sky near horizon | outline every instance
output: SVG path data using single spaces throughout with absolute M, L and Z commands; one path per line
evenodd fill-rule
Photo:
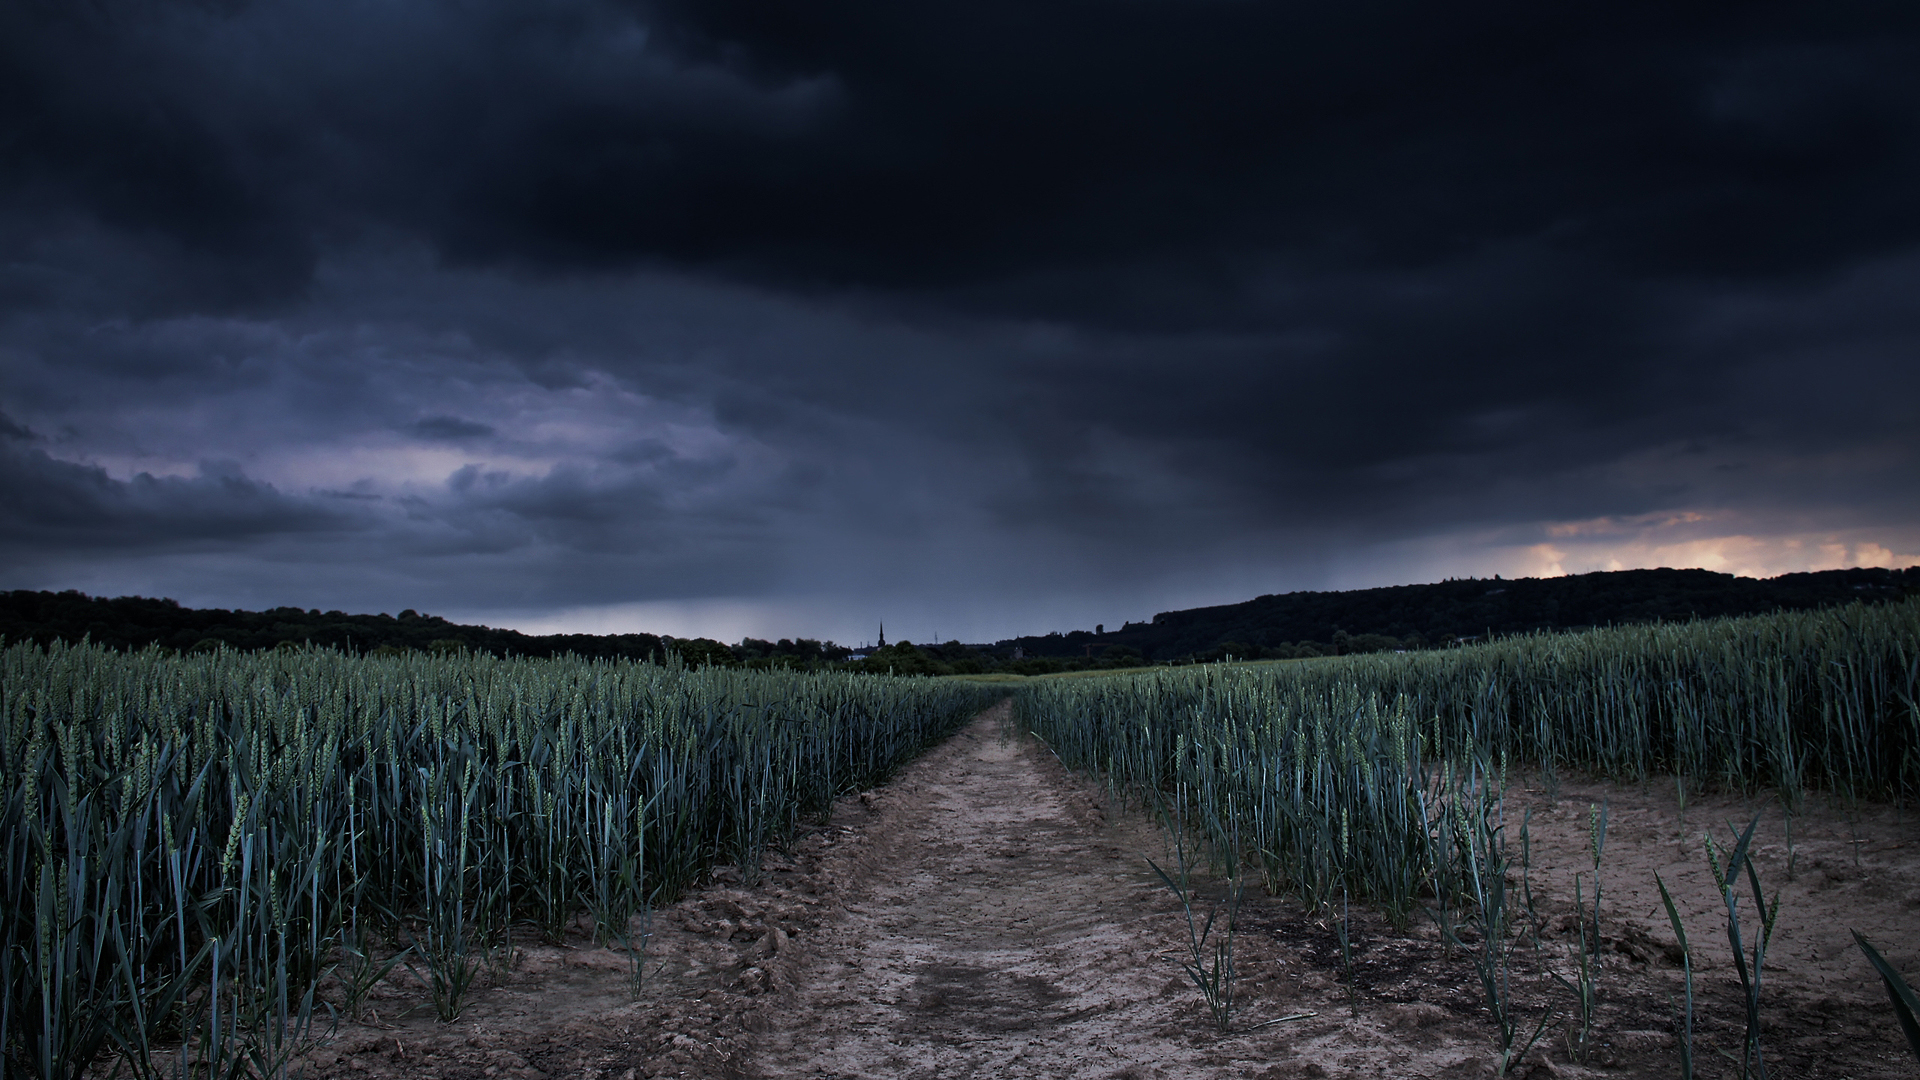
M 168 596 L 190 605 L 427 612 L 518 629 L 772 637 L 992 640 L 1288 591 L 1669 565 L 1749 575 L 1920 560 L 1920 8 L 1898 3 L 1318 4 L 1201 0 L 768 3 L 462 0 L 14 0 L 0 14 L 0 587 Z

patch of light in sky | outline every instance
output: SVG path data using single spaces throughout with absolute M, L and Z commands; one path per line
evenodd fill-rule
M 1355 545 L 1319 588 L 1352 589 L 1436 581 L 1457 577 L 1546 577 L 1634 569 L 1701 569 L 1755 578 L 1854 567 L 1906 568 L 1920 565 L 1920 526 L 1896 525 L 1823 530 L 1785 529 L 1735 515 L 1693 511 L 1676 511 L 1636 516 L 1539 523 L 1492 532 L 1463 533 L 1376 545 Z
M 1745 577 L 1766 578 L 1784 574 L 1857 567 L 1902 568 L 1920 565 L 1920 535 L 1892 536 L 1872 531 L 1870 537 L 1856 534 L 1814 533 L 1783 536 L 1724 535 L 1673 541 L 1585 542 L 1562 541 L 1537 544 L 1509 552 L 1503 561 L 1510 576 L 1556 576 L 1601 571 L 1655 568 L 1697 568 Z
M 603 634 L 646 633 L 685 638 L 705 637 L 734 644 L 746 637 L 773 640 L 784 638 L 816 638 L 850 644 L 873 639 L 879 623 L 864 626 L 815 602 L 737 598 L 698 598 L 694 599 L 649 601 L 580 607 L 540 613 L 486 612 L 449 612 L 444 615 L 455 622 L 473 622 L 533 634 Z

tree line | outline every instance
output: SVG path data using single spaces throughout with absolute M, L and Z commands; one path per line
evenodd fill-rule
M 1657 569 L 1603 572 L 1548 578 L 1459 578 L 1437 583 L 1332 592 L 1299 592 L 1262 596 L 1242 603 L 1171 611 L 1108 632 L 1105 627 L 1002 641 L 1032 657 L 1100 657 L 1113 648 L 1127 648 L 1152 663 L 1302 657 L 1435 648 L 1517 634 L 1817 609 L 1861 601 L 1887 601 L 1920 594 L 1920 569 L 1857 568 L 1792 574 L 1760 580 L 1704 570 Z
M 121 650 L 156 646 L 179 652 L 225 648 L 245 650 L 312 645 L 357 653 L 417 651 L 481 651 L 499 655 L 664 661 L 672 655 L 691 665 L 758 668 L 849 669 L 884 674 L 1036 674 L 1238 659 L 1281 659 L 1437 648 L 1513 634 L 1799 610 L 1920 595 L 1920 569 L 1859 568 L 1753 579 L 1701 570 L 1634 570 L 1538 579 L 1469 578 L 1377 589 L 1271 595 L 1236 604 L 1163 612 L 1144 622 L 1009 639 L 989 644 L 897 642 L 864 652 L 821 639 L 744 639 L 737 644 L 643 633 L 531 635 L 512 630 L 464 624 L 406 609 L 395 616 L 281 607 L 260 611 L 185 608 L 172 599 L 95 597 L 73 592 L 0 591 L 0 641 L 87 641 Z

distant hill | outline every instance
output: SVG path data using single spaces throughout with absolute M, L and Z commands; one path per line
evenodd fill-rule
M 834 643 L 808 640 L 770 642 L 748 639 L 732 646 L 706 638 L 681 638 L 643 633 L 529 635 L 517 631 L 457 623 L 405 609 L 398 616 L 284 607 L 261 611 L 186 608 L 171 599 L 94 597 L 72 590 L 60 592 L 0 591 L 0 638 L 7 642 L 89 641 L 112 648 L 134 649 L 157 645 L 183 652 L 226 647 L 248 650 L 309 643 L 359 653 L 406 651 L 469 651 L 538 658 L 568 655 L 599 659 L 662 660 L 669 652 L 692 664 L 706 664 L 816 668 L 840 663 L 851 651 Z
M 1541 579 L 1471 579 L 1343 592 L 1301 592 L 1264 596 L 1242 603 L 1169 612 L 1108 632 L 1077 631 L 1011 639 L 990 646 L 938 645 L 898 648 L 852 664 L 856 670 L 937 673 L 1012 670 L 1031 674 L 1072 667 L 1114 667 L 1146 662 L 1305 656 L 1441 646 L 1483 636 L 1803 609 L 1920 595 L 1920 568 L 1904 570 L 1851 569 L 1753 579 L 1699 570 L 1638 570 Z M 832 642 L 744 640 L 737 645 L 640 633 L 537 635 L 458 623 L 408 610 L 392 617 L 285 607 L 261 611 L 186 608 L 169 599 L 91 597 L 76 591 L 0 593 L 0 641 L 90 641 L 119 649 L 159 645 L 181 651 L 219 647 L 257 649 L 309 642 L 356 652 L 469 650 L 539 658 L 564 654 L 613 659 L 658 659 L 670 651 L 693 663 L 818 667 L 843 665 L 851 651 Z
M 1441 583 L 1334 592 L 1299 592 L 1263 596 L 1241 603 L 1166 612 L 1103 634 L 1086 631 L 1017 638 L 998 643 L 998 650 L 1021 649 L 1027 656 L 1092 657 L 1133 652 L 1153 661 L 1233 655 L 1244 657 L 1312 655 L 1406 647 L 1429 647 L 1483 636 L 1819 608 L 1862 600 L 1885 600 L 1920 594 L 1920 567 L 1905 570 L 1855 569 L 1789 574 L 1769 579 L 1746 578 L 1703 570 L 1631 570 L 1549 578 L 1447 580 Z
M 585 657 L 646 659 L 674 640 L 647 634 L 595 635 L 527 635 L 515 631 L 457 624 L 408 610 L 397 615 L 360 615 L 285 607 L 262 611 L 185 608 L 173 600 L 136 597 L 98 598 L 75 592 L 0 591 L 0 635 L 8 642 L 31 640 L 44 644 L 58 639 L 76 643 L 84 637 L 98 644 L 122 649 L 159 645 L 182 651 L 227 646 L 240 649 L 272 648 L 282 643 L 310 643 L 364 653 L 385 648 L 429 651 L 462 649 L 538 657 L 571 653 Z M 675 642 L 675 650 L 684 656 L 701 651 Z

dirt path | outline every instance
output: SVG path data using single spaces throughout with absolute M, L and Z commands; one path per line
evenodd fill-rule
M 1004 702 L 878 790 L 841 801 L 829 824 L 812 826 L 749 881 L 731 867 L 656 917 L 645 982 L 636 992 L 629 957 L 575 935 L 563 944 L 526 944 L 500 953 L 458 1021 L 436 1022 L 419 979 L 402 969 L 373 990 L 371 1014 L 340 1029 L 306 1058 L 310 1076 L 636 1080 L 664 1076 L 738 1080 L 785 1078 L 1216 1078 L 1491 1076 L 1491 1031 L 1477 979 L 1461 954 L 1444 951 L 1430 923 L 1400 931 L 1357 909 L 1351 925 L 1353 996 L 1332 923 L 1254 890 L 1242 914 L 1234 1033 L 1220 1034 L 1179 967 L 1186 931 L 1176 902 L 1145 865 L 1167 857 L 1165 836 L 1014 731 Z M 1763 1007 L 1772 1077 L 1912 1077 L 1914 1067 L 1874 976 L 1852 947 L 1848 926 L 1867 931 L 1909 976 L 1920 975 L 1920 820 L 1887 808 L 1806 808 L 1797 822 L 1792 881 L 1779 810 L 1731 796 L 1689 800 L 1684 816 L 1670 789 L 1570 783 L 1551 793 L 1516 782 L 1508 812 L 1532 809 L 1533 883 L 1542 917 L 1539 946 L 1516 953 L 1513 993 L 1528 1018 L 1551 1006 L 1562 1018 L 1515 1076 L 1677 1076 L 1672 998 L 1682 978 L 1651 876 L 1657 869 L 1676 892 L 1698 952 L 1700 1077 L 1730 1075 L 1723 1051 L 1739 1052 L 1741 1006 L 1700 845 L 1700 831 L 1765 810 L 1757 851 L 1764 882 L 1784 892 Z M 1547 969 L 1572 970 L 1571 875 L 1584 869 L 1588 805 L 1611 802 L 1601 999 L 1596 1042 L 1584 1065 L 1571 1064 L 1564 1039 L 1569 996 Z
M 1301 1012 L 1321 1015 L 1222 1037 L 1176 964 L 1185 928 L 1171 894 L 1152 878 L 1145 857 L 1167 861 L 1161 834 L 1135 815 L 1107 812 L 1101 799 L 1033 743 L 1001 730 L 1009 709 L 1004 705 L 919 762 L 873 799 L 854 887 L 841 916 L 821 926 L 792 970 L 791 998 L 766 1016 L 766 1030 L 742 1067 L 761 1077 L 1222 1077 L 1327 1075 L 1329 1070 L 1404 1076 L 1480 1072 L 1484 1034 L 1436 1006 L 1390 1006 L 1368 1029 L 1364 1054 L 1328 996 L 1325 976 L 1301 966 L 1271 933 L 1244 936 L 1237 957 L 1244 973 L 1236 1027 Z M 1279 914 L 1256 901 L 1252 925 Z

